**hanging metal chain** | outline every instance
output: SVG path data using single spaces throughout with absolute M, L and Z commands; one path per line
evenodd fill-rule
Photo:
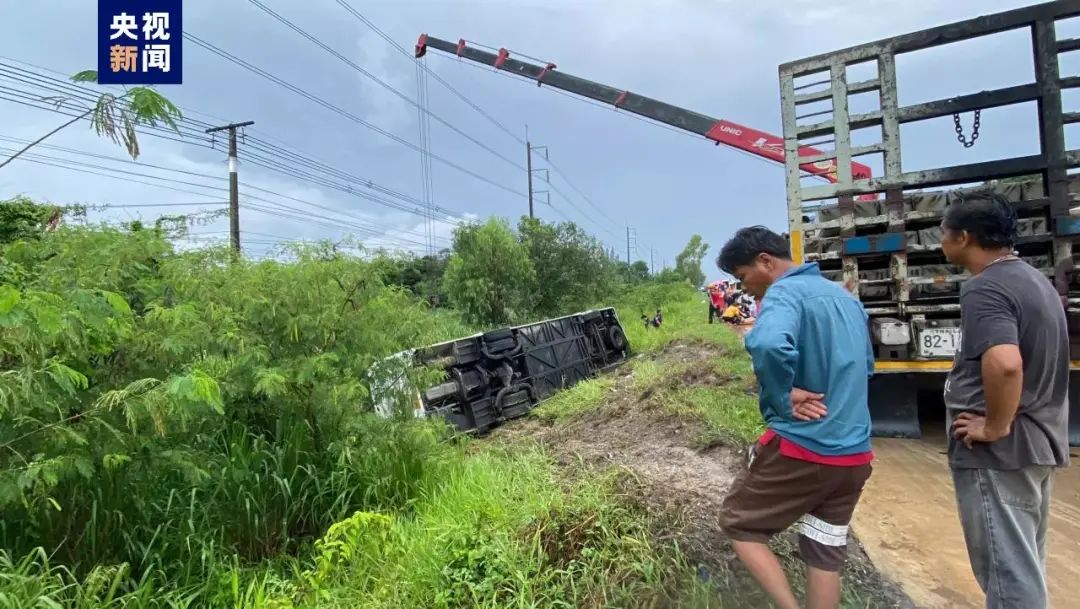
M 954 128 L 958 140 L 965 148 L 969 148 L 975 145 L 979 135 L 981 115 L 981 110 L 976 109 L 974 113 L 974 122 L 970 141 L 966 139 L 960 121 L 960 114 L 953 114 Z

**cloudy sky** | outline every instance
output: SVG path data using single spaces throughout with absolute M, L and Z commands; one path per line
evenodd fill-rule
M 421 31 L 450 40 L 461 38 L 554 62 L 560 70 L 779 135 L 780 131 L 777 67 L 782 62 L 968 17 L 1031 4 L 1024 0 L 838 0 L 828 3 L 806 0 L 348 0 L 353 8 L 410 51 Z M 625 256 L 627 225 L 636 233 L 634 258 L 670 264 L 693 232 L 712 244 L 704 270 L 713 278 L 715 251 L 738 226 L 761 223 L 779 230 L 785 228 L 784 173 L 779 165 L 645 122 L 432 52 L 426 62 L 430 69 L 512 131 L 546 147 L 554 164 L 551 205 L 537 205 L 538 216 L 550 220 L 573 219 Z M 378 196 L 407 208 L 423 198 L 420 154 L 398 141 L 420 142 L 417 108 L 279 22 L 248 0 L 185 1 L 184 30 L 384 131 L 376 132 L 185 40 L 183 84 L 159 89 L 195 119 L 215 123 L 255 120 L 247 134 L 304 155 L 406 197 Z M 97 137 L 83 121 L 47 140 L 65 150 L 37 148 L 37 160 L 71 167 L 69 160 L 181 181 L 187 185 L 114 172 L 112 178 L 21 160 L 0 171 L 0 199 L 19 194 L 56 202 L 115 206 L 92 217 L 117 221 L 208 208 L 225 198 L 226 161 L 220 137 L 213 148 L 144 136 L 139 161 L 163 168 L 138 167 L 77 152 L 123 158 L 123 150 Z M 424 218 L 371 201 L 333 186 L 344 181 L 323 175 L 320 184 L 242 162 L 242 225 L 248 253 L 259 256 L 281 239 L 335 238 L 355 232 L 377 244 L 422 250 L 426 240 Z M 436 81 L 428 79 L 431 134 L 433 202 L 459 219 L 501 215 L 515 222 L 527 209 L 523 146 Z M 91 0 L 0 1 L 0 97 L 23 99 L 44 94 L 38 79 L 95 67 L 96 3 Z M 903 57 L 897 62 L 902 105 L 1032 80 L 1029 38 L 1015 32 Z M 261 2 L 393 88 L 415 100 L 417 87 L 415 64 L 334 0 Z M 904 127 L 904 170 L 1037 152 L 1033 105 L 984 112 L 979 145 L 966 151 L 956 142 L 950 117 Z M 0 151 L 38 137 L 67 119 L 53 112 L 0 99 Z M 224 238 L 225 220 L 192 229 L 203 239 Z M 438 245 L 447 245 L 453 224 L 440 221 L 435 228 Z M 1062 74 L 1080 74 L 1080 61 L 1067 56 Z M 136 207 L 197 202 L 193 207 Z M 1079 26 L 1058 36 L 1080 36 Z

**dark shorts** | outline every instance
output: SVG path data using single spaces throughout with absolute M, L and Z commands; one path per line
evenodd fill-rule
M 840 571 L 846 558 L 848 527 L 863 488 L 872 471 L 872 465 L 846 466 L 824 465 L 787 457 L 779 453 L 780 436 L 776 436 L 765 445 L 755 444 L 749 466 L 738 478 L 724 501 L 721 513 L 721 526 L 730 538 L 737 541 L 767 543 L 771 537 L 798 523 L 800 556 L 809 566 L 826 571 Z

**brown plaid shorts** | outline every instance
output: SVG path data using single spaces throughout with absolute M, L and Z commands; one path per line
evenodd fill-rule
M 809 566 L 828 571 L 840 571 L 846 557 L 848 529 L 852 515 L 872 470 L 872 465 L 845 466 L 825 465 L 791 458 L 780 454 L 780 436 L 774 436 L 766 445 L 756 444 L 752 447 L 749 467 L 737 479 L 723 503 L 721 514 L 721 527 L 732 540 L 766 543 L 775 535 L 798 523 L 800 556 Z

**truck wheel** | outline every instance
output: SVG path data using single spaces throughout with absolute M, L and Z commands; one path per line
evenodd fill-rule
M 509 359 L 515 356 L 520 351 L 520 347 L 517 337 L 512 330 L 506 329 L 487 333 L 483 337 L 481 351 L 487 358 L 496 360 L 501 359 Z
M 617 326 L 613 326 L 608 330 L 607 337 L 607 342 L 610 348 L 616 351 L 623 351 L 627 346 L 627 342 L 625 334 L 621 327 Z
M 523 390 L 505 394 L 500 401 L 500 408 L 502 415 L 505 419 L 511 419 L 520 417 L 526 415 L 531 408 L 532 404 L 529 395 L 527 391 Z

